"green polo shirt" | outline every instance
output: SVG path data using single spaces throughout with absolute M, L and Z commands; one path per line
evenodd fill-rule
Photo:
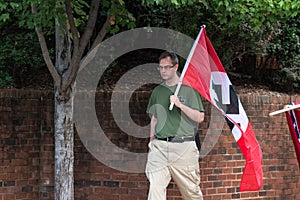
M 173 86 L 168 86 L 164 83 L 155 88 L 152 93 L 148 104 L 147 111 L 150 115 L 154 115 L 157 119 L 157 123 L 155 129 L 155 136 L 159 138 L 163 138 L 177 136 L 193 136 L 198 123 L 190 119 L 178 108 L 174 105 L 173 109 L 171 111 L 169 110 L 170 100 L 170 96 L 173 95 L 177 85 Z M 190 87 L 182 85 L 178 94 L 178 97 L 181 103 L 191 108 L 204 112 L 202 102 L 199 94 L 195 90 Z

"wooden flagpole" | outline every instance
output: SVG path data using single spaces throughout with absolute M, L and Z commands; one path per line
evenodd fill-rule
M 299 108 L 300 108 L 300 104 L 296 104 L 298 105 L 290 105 L 289 107 L 282 109 L 269 113 L 269 116 L 272 116 L 282 113 L 292 110 Z

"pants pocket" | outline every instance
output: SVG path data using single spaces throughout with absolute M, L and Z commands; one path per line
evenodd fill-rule
M 148 143 L 149 152 L 157 152 L 158 150 L 155 143 L 157 141 L 153 140 Z

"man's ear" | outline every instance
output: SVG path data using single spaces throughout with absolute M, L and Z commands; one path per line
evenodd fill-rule
M 175 70 L 178 70 L 179 65 L 177 64 L 173 67 L 177 69 Z

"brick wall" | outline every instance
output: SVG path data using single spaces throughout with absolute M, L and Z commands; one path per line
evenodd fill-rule
M 12 90 L 0 90 L 0 144 L 1 148 L 0 157 L 0 199 L 39 199 L 39 196 L 47 196 L 50 200 L 53 196 L 52 194 L 53 188 L 53 126 L 53 111 L 52 92 Z
M 264 183 L 263 188 L 256 192 L 239 192 L 239 184 L 245 162 L 237 145 L 227 125 L 223 126 L 221 135 L 212 150 L 200 161 L 201 173 L 201 186 L 205 200 L 214 199 L 300 199 L 300 174 L 293 146 L 284 115 L 282 114 L 272 117 L 268 116 L 269 112 L 282 108 L 285 104 L 295 101 L 300 101 L 300 96 L 276 95 L 263 96 L 253 95 L 240 95 L 240 99 L 248 116 L 263 152 L 263 161 Z M 54 142 L 53 137 L 53 91 L 44 91 L 7 89 L 0 92 L 0 200 L 21 199 L 53 199 Z M 76 132 L 75 139 L 75 199 L 80 200 L 91 199 L 136 200 L 147 199 L 148 182 L 144 174 L 127 173 L 111 169 L 100 162 L 89 153 Z M 126 134 L 120 130 L 114 121 L 110 109 L 110 93 L 97 93 L 96 104 L 97 114 L 102 128 L 113 143 L 126 150 L 136 152 L 147 152 L 147 141 L 135 138 Z M 130 111 L 133 121 L 142 126 L 149 124 L 149 118 L 144 114 L 150 92 L 138 92 L 131 97 L 130 106 Z M 222 121 L 213 122 L 212 112 L 209 104 L 204 102 L 206 113 L 205 122 L 200 125 L 201 138 L 203 142 L 209 128 Z M 179 192 L 173 181 L 168 187 L 168 200 L 181 200 Z M 119 95 L 120 101 L 124 101 L 123 96 Z

